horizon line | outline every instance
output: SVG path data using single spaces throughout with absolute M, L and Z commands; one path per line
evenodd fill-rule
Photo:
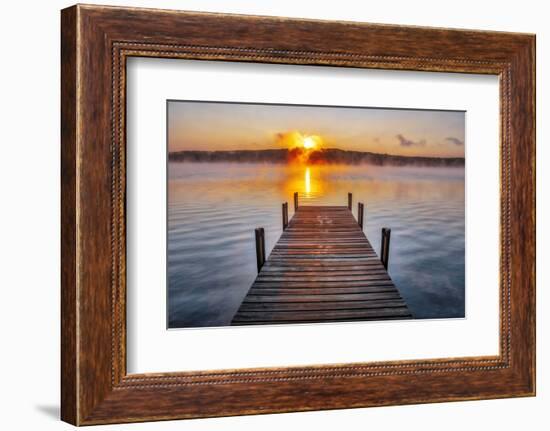
M 371 151 L 345 150 L 334 147 L 329 148 L 325 148 L 317 150 L 311 150 L 310 153 L 319 151 L 321 152 L 329 150 L 334 150 L 351 153 L 371 154 L 381 156 L 386 156 L 404 158 L 417 158 L 440 159 L 465 159 L 465 156 L 445 156 L 403 155 L 387 153 L 380 153 Z M 168 155 L 186 152 L 218 153 L 247 152 L 283 151 L 302 150 L 299 146 L 292 148 L 275 148 L 253 149 L 216 150 L 187 150 L 167 151 Z

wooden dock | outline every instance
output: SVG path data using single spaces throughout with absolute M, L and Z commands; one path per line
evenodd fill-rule
M 359 204 L 359 224 L 351 213 L 351 194 L 347 206 L 299 206 L 295 200 L 296 211 L 291 220 L 285 222 L 285 209 L 283 205 L 283 233 L 267 259 L 263 259 L 257 243 L 259 273 L 230 324 L 239 325 L 357 321 L 413 318 L 387 271 L 387 264 L 389 244 L 389 231 L 387 238 L 386 250 L 380 253 L 386 258 L 385 264 L 380 260 L 362 230 L 363 205 Z

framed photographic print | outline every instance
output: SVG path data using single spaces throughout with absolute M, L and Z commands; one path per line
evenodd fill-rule
M 80 425 L 526 396 L 535 395 L 535 36 L 520 34 L 80 5 L 62 10 L 62 420 Z
M 451 111 L 168 100 L 167 104 L 168 130 L 168 266 L 168 328 L 266 324 L 312 323 L 418 318 L 465 318 L 464 259 L 464 168 L 465 112 Z M 388 273 L 391 227 L 374 240 L 380 250 L 378 255 L 363 231 L 380 233 L 386 223 L 394 228 L 396 263 L 391 270 L 395 285 Z M 411 301 L 403 301 L 396 283 Z M 359 197 L 356 215 L 352 197 Z M 288 201 L 293 198 L 289 217 Z M 250 226 L 263 225 L 253 231 Z

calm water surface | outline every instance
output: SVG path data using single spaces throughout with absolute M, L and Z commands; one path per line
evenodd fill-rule
M 168 200 L 168 311 L 170 328 L 217 326 L 228 325 L 256 276 L 254 227 L 264 227 L 266 232 L 266 252 L 270 252 L 281 234 L 281 203 L 289 201 L 289 218 L 293 212 L 293 193 L 298 190 L 300 203 L 316 205 L 347 205 L 347 193 L 352 191 L 354 200 L 353 214 L 357 214 L 357 201 L 365 202 L 365 232 L 375 250 L 379 251 L 382 226 L 392 228 L 389 270 L 391 276 L 416 318 L 440 318 L 465 317 L 465 275 L 464 168 L 429 168 L 354 166 L 296 166 L 255 164 L 189 163 L 170 163 L 169 167 Z

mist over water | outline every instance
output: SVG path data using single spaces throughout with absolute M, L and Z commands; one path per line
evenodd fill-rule
M 300 203 L 306 205 L 347 205 L 347 192 L 353 192 L 353 214 L 357 216 L 357 201 L 365 204 L 365 233 L 376 251 L 380 249 L 381 227 L 392 228 L 389 267 L 389 273 L 416 318 L 442 318 L 465 317 L 465 229 L 464 206 L 464 168 L 345 166 L 295 166 L 264 164 L 198 163 L 169 162 L 168 191 L 168 311 L 170 328 L 221 326 L 228 325 L 257 275 L 253 228 L 264 227 L 266 232 L 266 252 L 269 253 L 282 233 L 281 203 L 289 202 L 289 219 L 293 214 L 293 193 L 298 190 Z

